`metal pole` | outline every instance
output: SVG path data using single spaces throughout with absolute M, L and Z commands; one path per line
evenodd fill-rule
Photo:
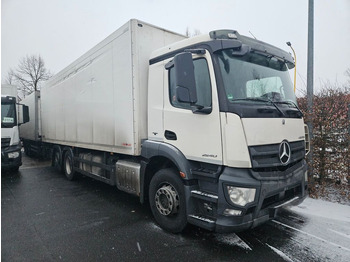
M 309 0 L 308 17 L 308 41 L 307 64 L 307 104 L 309 115 L 309 119 L 308 124 L 310 136 L 310 153 L 308 154 L 311 174 L 312 177 L 313 168 L 312 170 L 313 162 L 313 142 L 312 144 L 313 136 L 313 122 L 312 124 L 313 116 L 313 93 L 314 63 L 314 0 Z

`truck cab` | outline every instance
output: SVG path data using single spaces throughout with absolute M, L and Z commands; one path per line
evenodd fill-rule
M 294 61 L 289 53 L 263 42 L 243 36 L 233 30 L 218 30 L 206 35 L 187 39 L 156 51 L 151 55 L 150 66 L 148 108 L 148 142 L 144 143 L 143 149 L 148 158 L 152 160 L 152 154 L 171 155 L 176 163 L 184 163 L 187 159 L 187 164 L 178 164 L 177 169 L 184 172 L 187 218 L 188 222 L 212 230 L 223 232 L 239 231 L 254 227 L 274 217 L 278 209 L 284 205 L 300 203 L 307 195 L 307 166 L 304 159 L 306 152 L 305 130 L 303 116 L 297 105 L 296 99 L 288 70 L 294 67 Z M 159 186 L 155 213 L 161 213 L 176 203 L 172 193 L 176 188 L 167 191 L 168 186 Z
M 1 106 L 1 165 L 2 169 L 18 170 L 22 164 L 21 151 L 21 145 L 19 133 L 19 125 L 29 121 L 28 111 L 28 107 L 20 104 L 16 103 L 17 99 L 17 87 L 9 85 L 2 85 Z

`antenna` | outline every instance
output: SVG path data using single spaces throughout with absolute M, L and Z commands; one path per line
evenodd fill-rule
M 253 38 L 257 39 L 250 30 L 249 32 L 253 37 Z

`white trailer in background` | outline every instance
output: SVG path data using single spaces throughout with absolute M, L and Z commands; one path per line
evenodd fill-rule
M 23 139 L 25 150 L 29 154 L 35 153 L 52 156 L 52 165 L 63 171 L 68 179 L 73 180 L 78 172 L 115 186 L 122 190 L 138 196 L 142 202 L 149 201 L 155 219 L 165 229 L 172 232 L 181 232 L 188 222 L 218 232 L 238 231 L 253 227 L 275 217 L 278 209 L 287 204 L 299 203 L 305 198 L 307 189 L 305 153 L 305 135 L 302 115 L 296 104 L 288 69 L 295 66 L 289 53 L 260 41 L 243 36 L 232 30 L 213 31 L 209 34 L 188 39 L 183 36 L 137 20 L 130 21 L 48 81 L 41 91 L 26 98 L 26 103 L 36 111 L 31 116 L 31 122 L 23 126 Z

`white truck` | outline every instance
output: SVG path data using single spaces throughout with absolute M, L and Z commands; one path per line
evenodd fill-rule
M 25 151 L 29 153 L 50 154 L 53 166 L 64 172 L 69 181 L 79 173 L 115 186 L 119 189 L 139 197 L 142 204 L 148 200 L 155 219 L 161 227 L 171 232 L 181 232 L 188 223 L 219 232 L 233 232 L 255 227 L 275 217 L 280 207 L 300 203 L 307 195 L 306 136 L 302 114 L 298 108 L 288 70 L 294 67 L 293 59 L 289 53 L 263 42 L 240 35 L 236 30 L 217 30 L 205 35 L 190 38 L 132 19 L 119 29 L 48 81 L 41 91 L 27 98 L 29 107 L 39 111 L 32 114 L 30 123 L 23 125 L 23 139 Z
M 1 137 L 2 141 L 1 146 L 1 169 L 8 169 L 17 171 L 22 164 L 21 145 L 19 133 L 19 127 L 20 125 L 29 121 L 28 107 L 17 103 L 17 87 L 13 85 L 1 85 Z

